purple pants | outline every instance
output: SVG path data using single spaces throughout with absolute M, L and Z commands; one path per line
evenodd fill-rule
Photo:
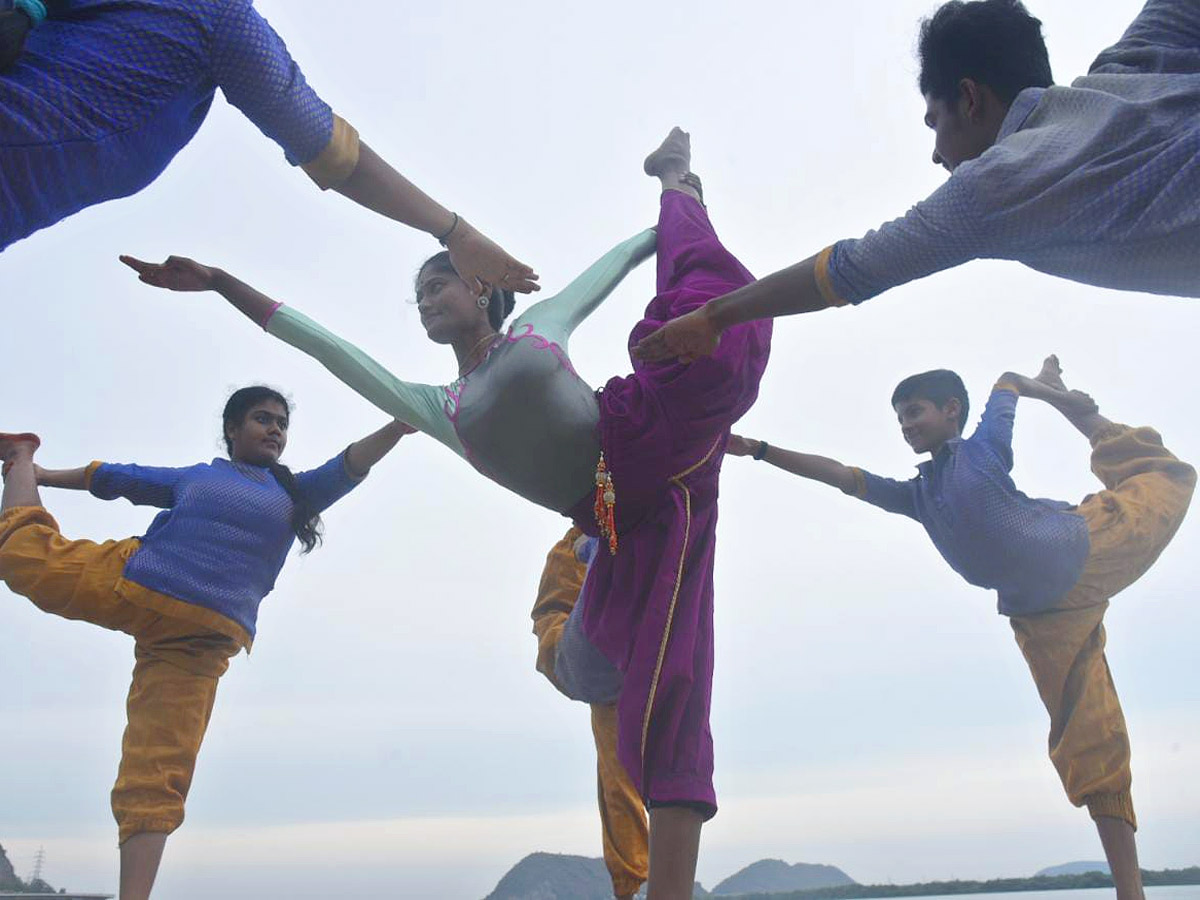
M 713 666 L 713 575 L 719 473 L 730 428 L 753 404 L 769 355 L 771 321 L 739 325 L 725 332 L 715 355 L 690 364 L 633 362 L 633 375 L 611 379 L 599 394 L 601 443 L 614 481 L 619 549 L 614 557 L 603 542 L 580 595 L 582 630 L 589 641 L 622 675 L 618 700 L 619 757 L 649 805 L 688 804 L 715 814 L 712 737 L 709 720 Z M 657 236 L 657 294 L 630 335 L 630 346 L 667 322 L 755 279 L 720 243 L 702 205 L 681 191 L 663 193 Z M 597 534 L 589 497 L 572 510 L 572 517 L 586 533 Z

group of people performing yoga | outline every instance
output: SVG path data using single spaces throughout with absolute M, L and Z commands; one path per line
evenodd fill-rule
M 897 480 L 730 432 L 755 401 L 768 361 L 774 318 L 858 304 L 893 287 L 978 258 L 1004 258 L 1089 285 L 1179 296 L 1200 297 L 1200 0 L 1149 0 L 1122 37 L 1069 86 L 1054 85 L 1039 21 L 1017 0 L 950 0 L 920 24 L 920 88 L 945 183 L 908 212 L 857 239 L 839 240 L 800 263 L 757 281 L 717 237 L 691 164 L 689 135 L 676 127 L 643 164 L 662 189 L 657 226 L 618 244 L 555 296 L 531 305 L 506 326 L 518 294 L 538 290 L 536 273 L 401 176 L 313 91 L 277 35 L 247 0 L 8 0 L 0 25 L 0 249 L 91 204 L 135 193 L 155 179 L 198 129 L 218 88 L 316 182 L 386 217 L 435 236 L 446 249 L 421 263 L 414 290 L 428 339 L 453 349 L 457 369 L 444 386 L 405 382 L 356 346 L 221 269 L 173 255 L 160 265 L 122 256 L 143 283 L 172 291 L 214 291 L 273 336 L 307 354 L 394 420 L 314 470 L 294 473 L 281 462 L 291 424 L 288 400 L 273 388 L 250 386 L 230 396 L 223 418 L 228 458 L 179 469 L 97 462 L 66 470 L 41 467 L 35 433 L 1 433 L 0 579 L 43 611 L 130 634 L 136 657 L 112 808 L 119 827 L 121 900 L 149 898 L 168 834 L 180 826 L 198 752 L 229 660 L 254 642 L 257 612 L 297 538 L 307 553 L 319 543 L 321 512 L 357 486 L 404 435 L 420 431 L 443 444 L 486 477 L 573 523 L 548 555 L 533 610 L 538 669 L 567 697 L 591 704 L 605 854 L 616 897 L 631 897 L 645 881 L 650 900 L 691 897 L 702 826 L 717 810 L 709 719 L 713 663 L 713 580 L 719 475 L 725 455 L 749 456 L 920 522 L 948 564 L 969 583 L 995 591 L 1050 718 L 1049 754 L 1071 802 L 1091 812 L 1121 900 L 1141 898 L 1127 729 L 1104 655 L 1108 601 L 1149 569 L 1184 519 L 1197 476 L 1152 430 L 1109 421 L 1088 394 L 1068 388 L 1055 355 L 1030 376 L 1007 371 L 997 379 L 971 432 L 967 389 L 957 374 L 940 368 L 903 378 L 890 399 L 905 442 L 926 459 L 913 479 Z M 1011 480 L 1013 421 L 1020 396 L 1047 402 L 1088 439 L 1100 490 L 1076 503 L 1027 498 Z M 570 335 L 638 263 L 656 256 L 658 290 L 629 335 L 632 370 L 594 390 L 570 364 Z M 99 543 L 65 538 L 42 502 L 40 487 L 76 489 L 161 509 L 143 536 Z

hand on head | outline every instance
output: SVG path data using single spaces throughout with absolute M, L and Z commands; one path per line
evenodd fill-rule
M 139 281 L 157 287 L 177 291 L 190 292 L 211 290 L 214 278 L 213 270 L 190 259 L 182 257 L 170 256 L 161 264 L 148 263 L 127 255 L 120 255 L 119 260 L 139 274 Z
M 657 331 L 644 338 L 634 347 L 632 352 L 634 357 L 645 362 L 660 362 L 678 358 L 680 362 L 690 363 L 701 357 L 712 355 L 719 343 L 720 333 L 706 313 L 707 307 L 701 307 L 668 323 Z
M 459 220 L 451 235 L 445 241 L 452 264 L 462 279 L 478 296 L 495 287 L 521 293 L 530 293 L 541 289 L 536 282 L 539 277 L 530 266 L 518 261 L 464 220 Z

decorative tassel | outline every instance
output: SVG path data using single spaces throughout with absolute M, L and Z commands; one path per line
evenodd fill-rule
M 615 522 L 615 512 L 616 494 L 611 474 L 608 469 L 602 452 L 595 471 L 596 491 L 594 507 L 594 514 L 600 535 L 607 539 L 611 556 L 617 554 L 618 540 Z

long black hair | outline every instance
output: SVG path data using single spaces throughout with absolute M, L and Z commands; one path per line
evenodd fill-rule
M 511 313 L 515 306 L 515 294 L 511 291 L 494 287 L 489 297 L 487 310 L 489 322 L 494 329 L 499 331 L 504 321 Z M 423 272 L 430 268 L 458 277 L 457 273 L 452 264 L 448 251 L 440 251 L 432 256 L 423 263 L 417 273 L 417 282 Z
M 319 514 L 314 511 L 300 492 L 294 475 L 288 467 L 276 461 L 267 468 L 293 501 L 292 528 L 303 548 L 302 553 L 310 553 L 321 541 L 322 524 Z M 284 396 L 274 389 L 261 385 L 242 388 L 230 395 L 223 412 L 223 436 L 227 451 L 232 459 L 233 444 L 229 434 L 230 429 L 241 426 L 250 410 L 263 401 L 274 401 L 281 405 L 290 418 L 290 405 Z

